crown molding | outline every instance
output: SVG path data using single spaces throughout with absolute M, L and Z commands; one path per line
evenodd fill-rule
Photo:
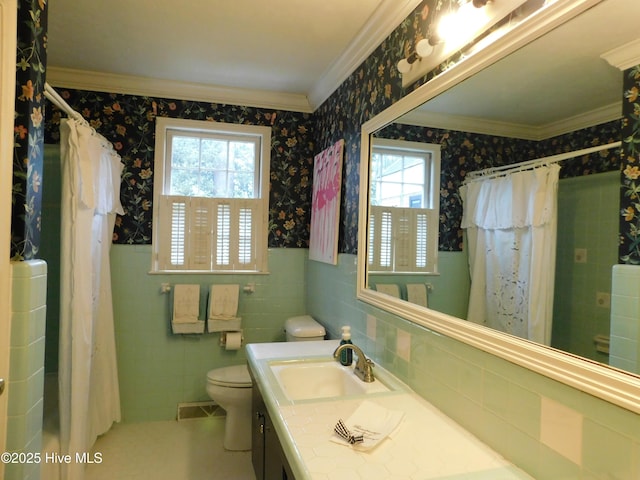
M 47 80 L 52 86 L 84 90 L 185 100 L 237 105 L 312 113 L 317 109 L 346 79 L 393 31 L 419 4 L 421 0 L 382 0 L 379 6 L 341 56 L 329 67 L 312 88 L 308 95 L 214 86 L 205 84 L 165 80 L 134 76 L 56 67 L 48 67 L 47 72 Z
M 608 122 L 621 119 L 622 117 L 622 101 L 620 101 L 574 116 L 559 121 L 553 122 L 539 128 L 538 134 L 541 140 L 561 135 Z
M 310 104 L 313 110 L 317 109 L 373 52 L 413 11 L 419 4 L 421 0 L 382 0 L 378 7 L 344 52 L 324 73 L 312 88 L 308 95 Z
M 236 105 L 311 113 L 313 111 L 305 95 L 256 90 L 221 87 L 197 83 L 172 81 L 142 77 L 54 67 L 48 67 L 47 72 L 47 80 L 52 86 L 84 90 L 174 99 Z
M 625 70 L 640 64 L 640 39 L 638 39 L 618 47 L 602 54 L 601 57 L 611 65 L 621 70 Z
M 472 133 L 530 140 L 539 141 L 621 118 L 621 103 L 616 103 L 584 113 L 538 127 L 522 124 L 517 124 L 457 115 L 452 115 L 415 110 L 403 116 L 399 123 L 410 125 L 468 132 Z

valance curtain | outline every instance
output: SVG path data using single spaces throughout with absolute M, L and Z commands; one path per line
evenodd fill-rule
M 467 320 L 546 345 L 550 345 L 553 307 L 557 221 L 557 191 L 560 166 L 553 164 L 525 171 L 520 171 L 495 178 L 473 181 L 461 187 L 460 192 L 463 203 L 462 227 L 466 232 L 468 242 L 471 285 Z
M 75 461 L 77 453 L 89 452 L 97 436 L 107 431 L 114 421 L 120 421 L 120 407 L 115 344 L 109 254 L 116 213 L 123 213 L 119 198 L 122 165 L 119 156 L 110 148 L 104 148 L 102 139 L 88 126 L 71 119 L 62 119 L 61 124 L 61 160 L 62 182 L 61 215 L 61 244 L 59 369 L 61 453 L 70 454 L 74 462 L 62 464 L 62 478 L 69 480 L 81 480 L 84 476 L 84 464 Z

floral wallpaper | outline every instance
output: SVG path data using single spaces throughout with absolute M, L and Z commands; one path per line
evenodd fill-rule
M 37 258 L 40 243 L 43 163 L 43 113 L 46 54 L 47 6 L 44 0 L 19 0 L 18 7 L 16 78 L 12 204 L 11 243 L 11 255 L 14 260 L 26 260 Z
M 102 134 L 114 143 L 125 164 L 121 195 L 126 214 L 118 218 L 114 236 L 114 243 L 137 244 L 150 243 L 152 230 L 154 120 L 157 115 L 271 126 L 273 130 L 272 145 L 269 238 L 269 247 L 308 247 L 313 156 L 340 138 L 345 139 L 339 252 L 353 253 L 357 252 L 360 145 L 360 125 L 461 58 L 460 52 L 407 89 L 403 89 L 395 63 L 407 54 L 414 42 L 429 35 L 432 19 L 448 0 L 425 0 L 395 30 L 343 83 L 314 114 L 137 96 L 60 89 L 59 93 Z M 46 61 L 46 4 L 41 0 L 19 0 L 19 36 L 17 58 L 17 79 L 12 236 L 12 255 L 17 258 L 34 258 L 38 252 L 40 228 L 42 163 L 42 140 L 57 144 L 60 112 L 49 103 L 44 110 L 43 84 Z M 502 162 L 515 162 L 620 139 L 618 121 L 536 143 L 432 129 L 398 131 L 394 134 L 414 138 L 422 135 L 443 144 L 443 161 L 452 168 L 443 168 L 441 198 L 441 250 L 459 250 L 461 239 L 459 227 L 460 208 L 457 189 L 466 172 Z M 621 261 L 640 263 L 640 204 L 637 200 L 638 152 L 636 148 L 640 111 L 637 100 L 639 68 L 625 72 L 625 118 L 622 136 L 626 139 L 624 158 L 621 163 L 615 150 L 564 163 L 563 172 L 573 175 L 620 168 L 625 171 L 621 216 Z
M 427 142 L 441 145 L 441 173 L 439 251 L 458 251 L 462 249 L 462 231 L 460 227 L 462 212 L 462 205 L 458 192 L 467 172 L 525 161 L 566 152 L 614 142 L 620 140 L 620 121 L 614 121 L 538 142 L 512 138 L 484 135 L 456 131 L 396 124 L 389 125 L 375 135 L 384 138 Z M 571 177 L 619 169 L 620 159 L 619 149 L 603 151 L 562 162 L 561 178 Z
M 117 218 L 113 238 L 114 243 L 127 244 L 151 244 L 153 207 L 155 120 L 158 116 L 265 126 L 272 127 L 269 233 L 269 247 L 308 247 L 311 197 L 311 182 L 315 146 L 311 133 L 313 129 L 312 114 L 271 110 L 248 107 L 105 93 L 58 89 L 58 93 L 100 133 L 113 143 L 124 164 L 121 191 L 121 200 L 126 214 Z M 45 143 L 59 143 L 59 128 L 61 112 L 49 102 L 45 132 Z
M 622 163 L 621 216 L 621 229 L 619 255 L 621 263 L 640 265 L 640 147 L 640 64 L 624 71 L 624 91 L 622 136 L 624 153 Z

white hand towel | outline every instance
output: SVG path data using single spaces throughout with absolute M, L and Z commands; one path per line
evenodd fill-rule
M 335 433 L 331 438 L 332 441 L 347 446 L 351 446 L 355 449 L 364 451 L 372 449 L 388 436 L 392 434 L 399 425 L 404 416 L 404 412 L 400 411 L 389 410 L 381 406 L 370 401 L 364 400 L 352 415 L 344 422 L 348 430 L 355 436 L 361 435 L 365 438 L 363 442 L 352 445 Z
M 398 298 L 400 298 L 400 291 L 398 285 L 394 284 L 376 284 L 376 290 L 379 292 Z
M 239 285 L 235 284 L 236 285 L 211 285 L 209 303 L 209 311 L 208 318 L 211 319 L 223 320 L 227 319 L 232 320 L 236 318 L 238 307 Z
M 427 286 L 424 284 L 406 284 L 407 292 L 407 298 L 409 302 L 426 307 L 428 306 L 427 301 Z
M 200 300 L 200 285 L 184 285 L 175 285 L 173 293 L 173 310 L 172 323 L 194 323 L 198 321 Z

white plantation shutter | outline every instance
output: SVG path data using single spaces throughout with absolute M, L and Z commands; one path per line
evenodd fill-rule
M 186 202 L 177 201 L 170 204 L 171 214 L 170 231 L 168 240 L 170 264 L 176 266 L 182 266 L 186 265 L 186 260 L 184 246 L 187 237 L 186 233 L 187 225 L 187 207 Z
M 219 268 L 229 267 L 231 263 L 231 254 L 230 250 L 231 238 L 231 205 L 227 204 L 217 204 L 216 227 L 215 263 Z
M 158 239 L 159 245 L 157 263 L 157 270 L 184 270 L 193 271 L 234 270 L 255 271 L 259 269 L 262 260 L 258 252 L 262 247 L 258 233 L 262 224 L 262 201 L 258 199 L 237 200 L 176 196 L 161 196 L 159 208 L 161 216 L 168 215 L 171 219 L 162 223 L 161 232 Z
M 192 198 L 190 201 L 190 225 L 188 241 L 189 241 L 189 270 L 207 270 L 211 269 L 211 254 L 212 232 L 211 228 L 213 216 L 212 206 L 208 199 L 202 198 Z
M 217 207 L 215 261 L 214 270 L 257 270 L 259 263 L 260 240 L 259 231 L 262 203 L 259 199 L 246 199 L 242 200 L 235 200 L 231 202 L 219 201 Z
M 251 265 L 255 260 L 256 253 L 253 246 L 257 239 L 255 237 L 253 225 L 253 208 L 249 206 L 242 206 L 239 208 L 238 219 L 238 253 L 237 257 L 240 265 Z
M 369 243 L 370 247 L 369 254 L 369 265 L 372 271 L 393 271 L 392 255 L 393 241 L 393 232 L 392 213 L 388 207 L 371 206 L 369 221 Z
M 379 206 L 370 206 L 369 233 L 369 269 L 373 272 L 436 272 L 436 264 L 438 229 L 438 216 L 434 209 L 403 208 Z

